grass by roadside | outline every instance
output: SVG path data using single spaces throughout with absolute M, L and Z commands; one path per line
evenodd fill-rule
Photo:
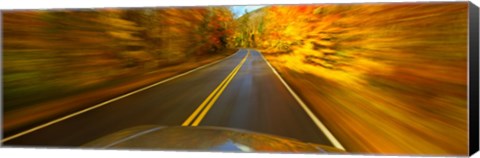
M 390 81 L 379 78 L 371 79 L 370 86 L 359 87 L 351 86 L 320 77 L 312 74 L 297 72 L 286 66 L 278 58 L 283 55 L 272 53 L 263 53 L 266 58 L 292 87 L 309 106 L 316 115 L 331 131 L 348 151 L 354 153 L 399 154 L 416 154 L 435 155 L 442 154 L 465 155 L 467 151 L 467 108 L 462 106 L 466 104 L 464 100 L 457 99 L 463 97 L 455 94 L 423 94 L 421 87 L 416 87 L 412 85 L 404 85 L 404 89 L 388 87 Z M 434 88 L 445 86 L 439 83 L 431 82 L 423 86 Z M 454 89 L 459 87 L 450 87 Z
M 206 56 L 193 60 L 189 60 L 182 64 L 165 67 L 150 73 L 125 79 L 110 83 L 106 85 L 99 86 L 82 91 L 73 94 L 52 99 L 42 102 L 14 109 L 8 111 L 4 111 L 3 124 L 4 137 L 33 127 L 51 120 L 97 104 L 146 86 L 193 69 L 198 67 L 224 58 L 236 52 L 237 50 L 229 49 L 221 53 L 211 56 Z

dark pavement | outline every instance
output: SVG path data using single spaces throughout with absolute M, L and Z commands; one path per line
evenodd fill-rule
M 242 64 L 240 68 L 225 86 L 223 91 L 219 91 L 218 97 L 200 122 L 198 126 L 214 126 L 234 128 L 275 135 L 282 137 L 293 138 L 301 141 L 331 146 L 331 143 L 301 107 L 270 68 L 259 52 L 252 50 L 242 49 L 232 56 L 220 62 L 148 89 L 110 103 L 98 108 L 61 121 L 32 132 L 4 142 L 6 146 L 20 145 L 27 146 L 51 146 L 64 147 L 79 146 L 98 138 L 124 129 L 142 125 L 179 126 L 198 108 L 227 77 L 238 66 Z

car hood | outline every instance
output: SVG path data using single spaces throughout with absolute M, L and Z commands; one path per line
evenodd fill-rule
M 103 137 L 83 145 L 83 147 L 90 148 L 134 149 L 172 150 L 209 151 L 219 151 L 264 152 L 304 152 L 327 153 L 343 153 L 344 151 L 336 148 L 327 146 L 301 142 L 294 139 L 286 138 L 265 134 L 229 128 L 201 126 L 202 127 L 183 127 L 185 126 L 176 127 L 139 126 L 137 127 L 129 128 Z

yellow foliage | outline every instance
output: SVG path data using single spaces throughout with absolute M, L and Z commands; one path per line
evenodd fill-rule
M 139 40 L 139 38 L 132 36 L 133 35 L 129 32 L 112 31 L 107 31 L 107 33 L 116 38 L 127 40 Z
M 326 4 L 322 5 L 271 6 L 264 9 L 265 31 L 254 36 L 262 43 L 258 45 L 270 61 L 310 104 L 310 105 L 340 139 L 349 151 L 365 153 L 408 154 L 450 154 L 463 155 L 467 153 L 467 25 L 468 3 L 464 2 L 444 3 Z

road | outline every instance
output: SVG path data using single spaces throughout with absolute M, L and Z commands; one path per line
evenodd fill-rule
M 11 136 L 6 136 L 2 143 L 8 146 L 20 145 L 25 146 L 51 146 L 72 147 L 81 145 L 98 138 L 115 132 L 124 129 L 141 125 L 178 126 L 216 126 L 234 128 L 275 135 L 283 137 L 292 138 L 302 141 L 332 146 L 332 136 L 325 132 L 306 112 L 280 79 L 270 67 L 260 53 L 254 50 L 240 49 L 237 53 L 216 63 L 170 80 L 110 101 L 94 108 L 82 111 L 64 118 L 60 118 L 35 129 Z

